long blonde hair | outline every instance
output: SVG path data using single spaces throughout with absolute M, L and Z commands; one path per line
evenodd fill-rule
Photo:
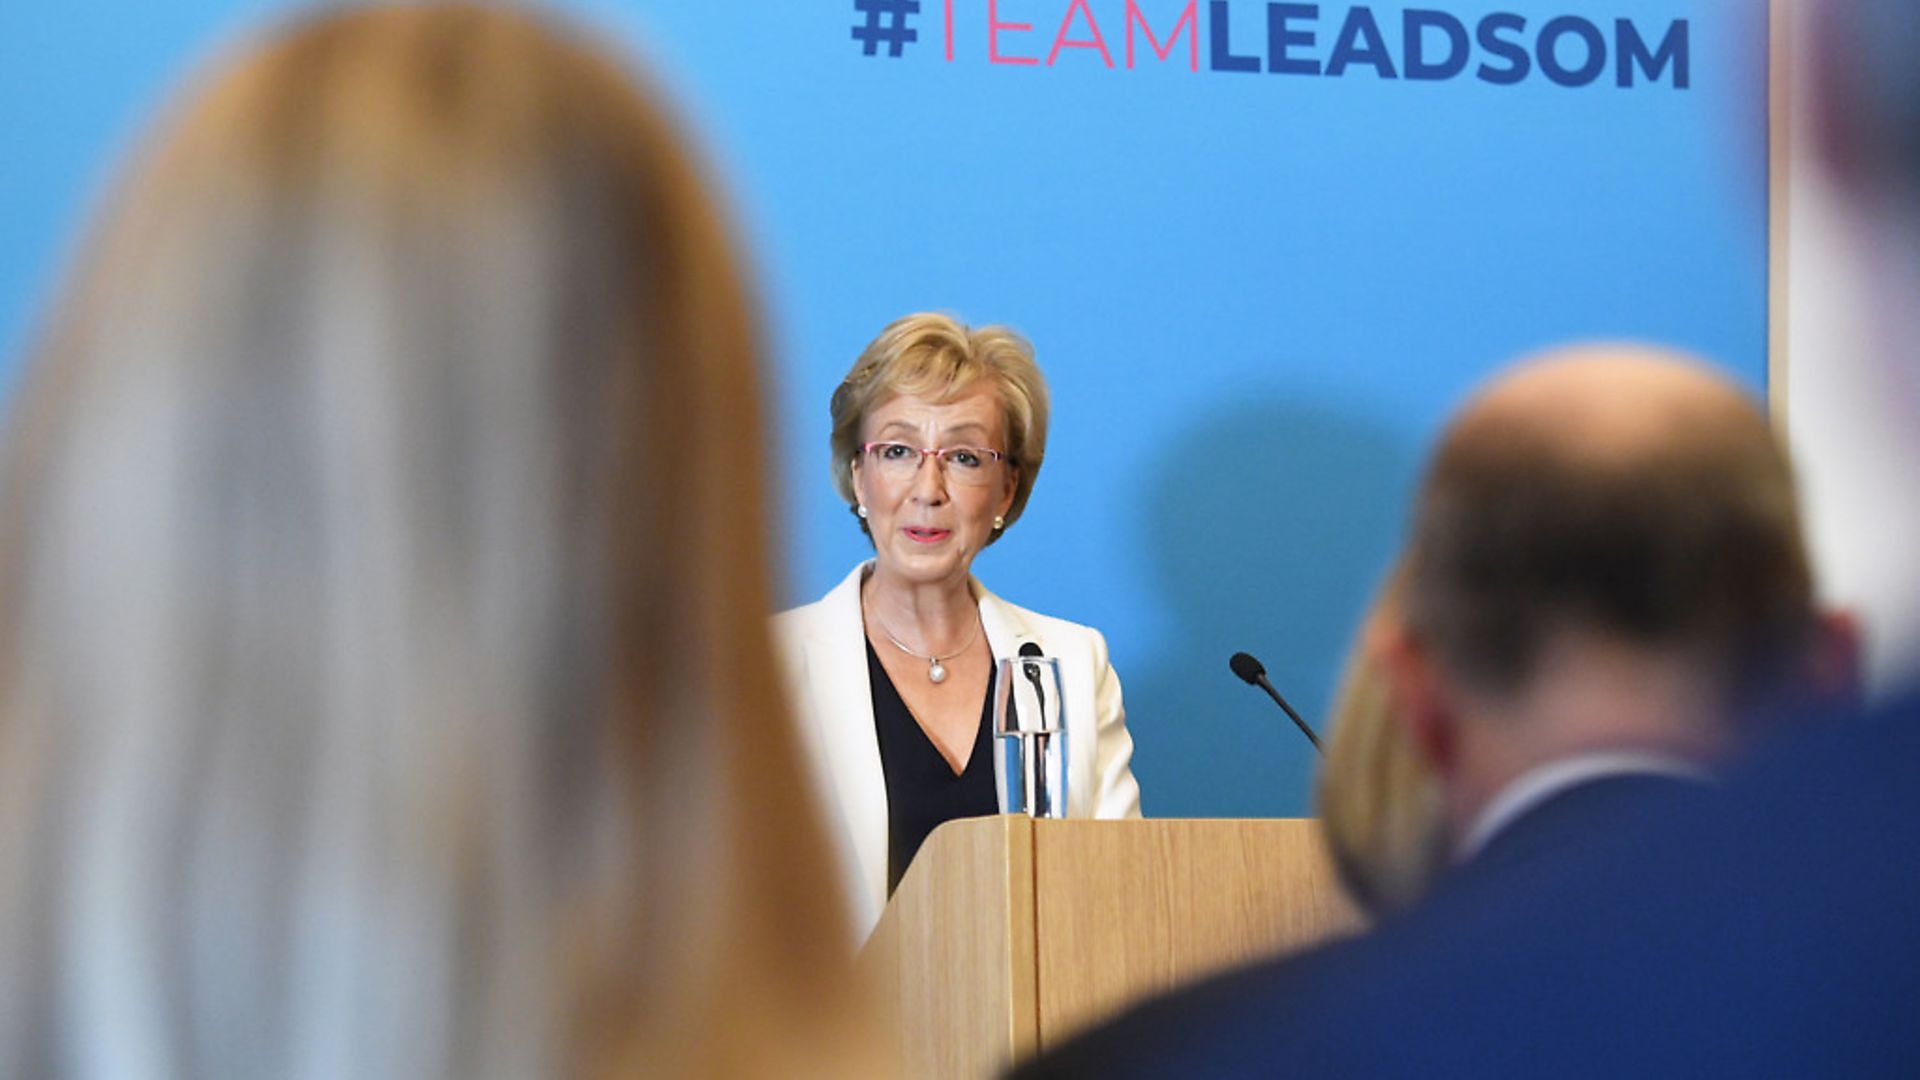
M 244 48 L 193 87 L 138 155 L 50 315 L 7 434 L 0 522 L 0 1074 L 378 1077 L 582 1074 L 849 1074 L 845 930 L 771 661 L 755 322 L 721 223 L 679 135 L 615 61 L 529 14 L 463 4 L 331 11 Z

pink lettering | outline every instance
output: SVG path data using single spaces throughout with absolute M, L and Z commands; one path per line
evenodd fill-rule
M 1173 28 L 1163 47 L 1154 34 L 1143 13 L 1139 11 L 1134 0 L 1126 0 L 1126 60 L 1129 70 L 1135 67 L 1135 44 L 1134 31 L 1136 24 L 1144 35 L 1157 59 L 1166 61 L 1184 29 L 1189 40 L 1189 63 L 1191 71 L 1198 71 L 1197 0 L 1189 0 Z
M 1053 66 L 1062 48 L 1093 48 L 1098 50 L 1106 66 L 1111 69 L 1114 64 L 1089 4 L 1089 0 L 1072 0 L 1062 20 L 1047 60 L 1048 66 Z M 1066 36 L 1077 11 L 1084 14 L 1092 35 L 1090 39 L 1070 39 Z
M 998 38 L 1001 31 L 1030 32 L 1033 26 L 1029 23 L 1002 22 L 998 19 L 997 6 L 999 0 L 988 0 L 989 44 L 989 61 L 996 64 L 1037 65 L 1039 61 L 1034 57 L 1003 56 L 999 51 Z

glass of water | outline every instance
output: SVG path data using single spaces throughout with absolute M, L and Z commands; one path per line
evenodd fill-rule
M 995 684 L 993 711 L 996 742 L 996 779 L 1001 813 L 1024 814 L 1037 818 L 1066 818 L 1068 803 L 1068 751 L 1058 658 L 1040 656 L 1018 656 L 999 660 Z

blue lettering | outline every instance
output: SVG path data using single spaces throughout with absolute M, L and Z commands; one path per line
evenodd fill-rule
M 1597 79 L 1606 66 L 1607 55 L 1604 37 L 1593 24 L 1578 16 L 1561 16 L 1551 20 L 1542 28 L 1537 45 L 1538 62 L 1543 73 L 1556 84 L 1567 87 L 1585 86 Z M 1585 44 L 1587 52 L 1585 62 L 1577 68 L 1568 68 L 1560 62 L 1557 45 L 1568 35 L 1579 36 Z
M 1321 75 L 1321 65 L 1317 59 L 1290 56 L 1290 50 L 1296 46 L 1310 48 L 1315 44 L 1316 36 L 1311 30 L 1292 30 L 1288 24 L 1293 20 L 1313 21 L 1318 19 L 1319 9 L 1315 4 L 1269 3 L 1267 7 L 1268 31 L 1268 71 L 1274 73 L 1308 75 Z
M 1465 26 L 1452 15 L 1437 10 L 1407 9 L 1403 16 L 1404 74 L 1408 80 L 1446 80 L 1459 75 L 1466 67 L 1469 49 L 1468 35 Z M 1445 59 L 1437 62 L 1428 60 L 1425 53 L 1425 34 L 1428 29 L 1438 29 L 1444 33 L 1448 44 L 1448 52 Z
M 1633 86 L 1633 74 L 1636 64 L 1649 80 L 1656 83 L 1670 63 L 1673 70 L 1673 84 L 1676 89 L 1688 89 L 1690 80 L 1689 49 L 1689 25 L 1686 19 L 1674 20 L 1657 49 L 1650 54 L 1645 42 L 1631 21 L 1625 18 L 1616 20 L 1617 50 L 1617 86 L 1624 88 Z
M 1691 87 L 1691 22 L 1685 17 L 1650 27 L 1625 17 L 1612 19 L 1613 38 L 1609 41 L 1606 23 L 1574 14 L 1537 20 L 1512 11 L 1493 11 L 1475 20 L 1430 6 L 1400 9 L 1399 37 L 1390 47 L 1372 3 L 1329 8 L 1324 3 L 1295 0 L 1265 0 L 1266 52 L 1234 52 L 1233 0 L 1209 0 L 1209 64 L 1213 71 L 1341 77 L 1357 67 L 1371 67 L 1378 78 L 1428 82 L 1458 79 L 1470 71 L 1481 82 L 1504 87 L 1524 83 L 1537 71 L 1557 86 L 1577 88 L 1596 84 L 1610 73 L 1619 88 L 1668 83 L 1679 90 Z M 1322 13 L 1330 20 L 1338 10 L 1343 18 L 1324 55 L 1319 50 Z M 1090 0 L 1073 0 L 1077 8 Z
M 1211 0 L 1209 7 L 1210 55 L 1210 68 L 1215 71 L 1254 72 L 1259 71 L 1259 57 L 1238 55 L 1231 52 L 1230 40 L 1229 3 L 1225 0 Z
M 1497 85 L 1513 85 L 1522 82 L 1529 74 L 1532 63 L 1525 46 L 1518 41 L 1497 36 L 1500 30 L 1510 30 L 1516 37 L 1526 29 L 1526 18 L 1514 13 L 1496 13 L 1483 18 L 1477 27 L 1476 39 L 1485 52 L 1509 62 L 1506 67 L 1497 67 L 1485 62 L 1478 66 L 1477 77 L 1483 81 Z
M 1339 76 L 1352 64 L 1369 64 L 1375 67 L 1380 77 L 1388 79 L 1397 78 L 1396 71 L 1379 29 L 1367 7 L 1356 6 L 1351 8 L 1332 49 L 1326 68 L 1327 76 Z

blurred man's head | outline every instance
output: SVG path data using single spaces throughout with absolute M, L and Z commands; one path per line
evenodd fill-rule
M 1695 759 L 1710 756 L 1727 744 L 1746 705 L 1797 664 L 1817 621 L 1789 466 L 1764 416 L 1748 396 L 1697 361 L 1651 349 L 1621 346 L 1565 351 L 1526 362 L 1486 386 L 1448 428 L 1425 477 L 1407 553 L 1403 615 L 1386 648 L 1414 735 L 1442 778 L 1456 829 L 1508 782 L 1537 765 L 1587 751 L 1636 749 Z

